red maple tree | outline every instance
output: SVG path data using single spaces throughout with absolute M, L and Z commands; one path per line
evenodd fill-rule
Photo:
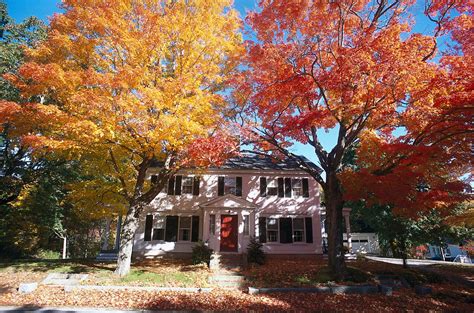
M 342 233 L 342 209 L 346 200 L 355 198 L 392 204 L 399 212 L 412 214 L 424 208 L 446 209 L 465 196 L 462 192 L 465 185 L 458 179 L 472 163 L 473 104 L 473 5 L 467 1 L 431 1 L 425 2 L 390 0 L 370 1 L 366 0 L 322 1 L 300 0 L 261 0 L 257 11 L 249 13 L 247 21 L 252 30 L 252 40 L 247 40 L 247 54 L 242 75 L 235 79 L 237 87 L 233 95 L 235 101 L 242 106 L 247 127 L 248 140 L 264 153 L 293 158 L 320 184 L 324 192 L 328 230 L 329 265 L 334 273 L 342 278 L 345 272 Z M 311 146 L 326 176 L 308 166 L 305 160 L 291 152 L 290 148 L 296 142 Z M 326 150 L 321 143 L 321 129 L 337 131 L 337 141 L 331 150 Z M 350 151 L 355 151 L 357 156 L 356 167 L 347 166 L 345 159 Z M 423 34 L 417 31 L 418 24 L 423 24 Z M 422 8 L 424 14 L 412 15 Z

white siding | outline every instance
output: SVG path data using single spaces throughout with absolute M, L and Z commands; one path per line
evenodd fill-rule
M 141 216 L 140 226 L 135 237 L 133 252 L 148 255 L 155 255 L 170 251 L 177 252 L 190 252 L 194 243 L 188 242 L 176 242 L 144 241 L 144 223 L 146 214 L 173 215 L 200 215 L 200 238 L 208 242 L 212 249 L 219 250 L 220 213 L 228 214 L 228 210 L 216 208 L 212 211 L 208 209 L 204 210 L 198 206 L 218 197 L 218 176 L 237 176 L 242 177 L 242 199 L 255 205 L 255 209 L 242 208 L 236 207 L 230 213 L 239 215 L 239 252 L 245 251 L 250 236 L 243 236 L 243 215 L 250 215 L 250 235 L 258 235 L 258 216 L 265 216 L 281 217 L 290 216 L 298 216 L 313 217 L 313 244 L 299 243 L 288 244 L 270 243 L 264 245 L 266 253 L 321 253 L 321 229 L 319 200 L 320 196 L 317 182 L 304 172 L 245 171 L 210 171 L 206 173 L 198 173 L 184 172 L 179 174 L 185 175 L 196 175 L 201 177 L 200 184 L 200 196 L 188 195 L 168 196 L 165 189 L 159 194 Z M 282 198 L 275 196 L 260 197 L 260 179 L 262 177 L 283 177 L 300 178 L 305 177 L 309 179 L 309 198 L 302 197 Z M 209 234 L 209 214 L 216 214 L 216 236 Z M 150 171 L 150 176 L 154 171 Z

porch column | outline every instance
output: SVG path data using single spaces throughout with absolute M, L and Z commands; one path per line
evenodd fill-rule
M 352 244 L 351 237 L 350 220 L 350 216 L 351 208 L 343 208 L 343 216 L 345 221 L 346 231 L 346 236 L 348 245 L 348 249 L 349 253 L 352 253 Z

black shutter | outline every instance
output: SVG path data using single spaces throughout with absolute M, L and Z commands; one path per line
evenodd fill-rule
M 165 240 L 165 241 L 170 242 L 175 242 L 177 241 L 178 227 L 178 216 L 168 216 L 167 215 L 166 220 Z
M 144 240 L 147 241 L 151 241 L 152 234 L 153 216 L 151 215 L 146 215 L 145 226 Z
M 291 192 L 292 194 L 291 185 L 291 178 L 285 178 L 285 197 L 290 198 L 291 198 Z
M 242 196 L 242 177 L 236 177 L 236 194 L 234 195 L 238 196 Z
M 293 233 L 292 228 L 292 219 L 290 218 L 280 218 L 279 220 L 280 234 L 280 243 L 291 243 L 293 242 L 292 237 Z
M 151 184 L 154 185 L 158 182 L 158 175 L 151 175 Z
M 224 178 L 223 176 L 219 176 L 218 179 L 218 196 L 223 196 L 224 194 Z
M 181 195 L 182 176 L 181 175 L 177 175 L 175 179 L 175 195 Z
M 278 187 L 278 197 L 284 197 L 284 179 L 280 177 L 280 178 L 277 179 Z
M 266 243 L 266 217 L 259 217 L 259 242 L 262 243 Z
M 167 194 L 170 195 L 174 195 L 174 184 L 175 180 L 174 176 L 171 176 L 168 181 L 168 189 Z
M 195 176 L 193 182 L 193 195 L 198 196 L 200 191 L 200 178 L 199 176 Z
M 153 235 L 152 240 L 164 240 L 164 229 L 162 229 L 154 228 L 153 231 Z
M 199 220 L 200 220 L 199 216 L 192 216 L 192 228 L 191 241 L 193 242 L 197 242 L 199 238 Z
M 267 187 L 267 181 L 266 177 L 260 177 L 260 196 L 262 197 L 266 197 Z
M 305 225 L 306 239 L 306 243 L 313 243 L 313 237 L 312 222 L 312 218 L 310 217 L 306 217 L 305 220 Z
M 303 196 L 303 197 L 308 198 L 309 196 L 309 183 L 308 178 L 303 178 L 302 180 Z

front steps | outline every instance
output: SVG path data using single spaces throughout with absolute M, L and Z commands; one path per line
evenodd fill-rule
M 209 283 L 225 289 L 241 289 L 245 288 L 245 277 L 241 274 L 242 268 L 244 264 L 243 259 L 247 255 L 237 254 L 213 254 L 211 258 L 210 268 L 214 274 L 209 278 Z

